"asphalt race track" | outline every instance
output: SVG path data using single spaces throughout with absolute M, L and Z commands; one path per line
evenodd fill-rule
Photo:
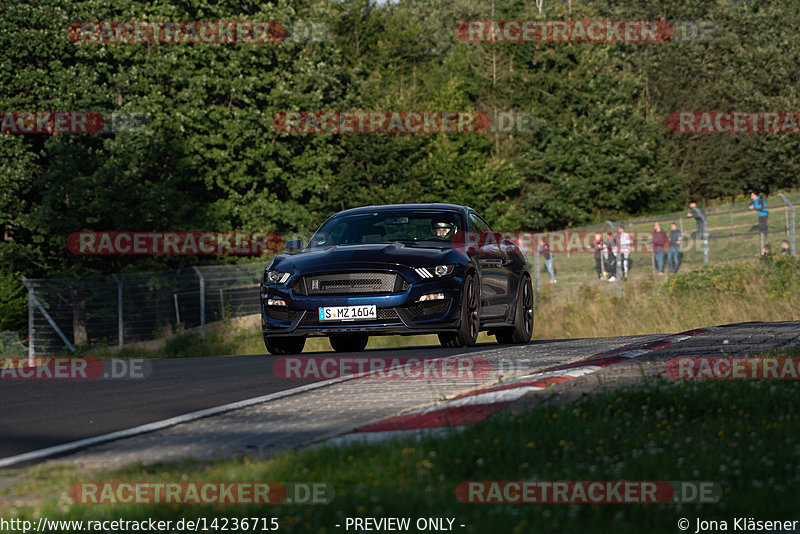
M 243 356 L 150 360 L 152 368 L 147 379 L 93 380 L 21 380 L 5 379 L 0 382 L 0 458 L 116 431 L 211 407 L 290 389 L 319 380 L 283 380 L 272 375 L 272 356 L 253 355 Z M 358 354 L 374 356 L 398 356 L 441 357 L 466 352 L 462 349 L 444 349 L 436 347 L 422 347 L 413 349 L 369 350 Z M 487 350 L 485 346 L 470 349 L 474 351 Z M 332 353 L 305 353 L 334 355 Z
M 463 354 L 490 363 L 491 373 L 466 380 L 419 380 L 287 379 L 276 376 L 272 369 L 277 357 L 259 355 L 148 360 L 147 378 L 80 380 L 0 380 L 0 465 L 20 465 L 12 457 L 103 435 L 102 445 L 74 447 L 66 452 L 100 464 L 187 458 L 220 457 L 255 452 L 259 455 L 337 435 L 415 407 L 426 406 L 482 386 L 562 364 L 571 364 L 611 350 L 643 345 L 669 336 L 665 334 L 566 340 L 536 340 L 524 345 L 503 346 L 488 342 L 465 350 L 426 346 L 347 353 L 319 352 L 302 356 L 435 359 Z M 719 354 L 719 350 L 752 353 L 800 343 L 799 323 L 747 323 L 729 326 L 675 345 L 669 350 L 675 354 Z M 185 422 L 164 424 L 165 420 L 238 402 L 247 407 L 227 408 L 224 412 L 193 415 Z M 121 439 L 105 439 L 105 435 L 148 424 L 162 424 L 159 429 L 147 432 L 135 431 Z
M 273 357 L 260 355 L 150 360 L 151 369 L 147 379 L 93 380 L 24 380 L 5 379 L 0 381 L 0 458 L 6 457 L 108 433 L 211 407 L 291 389 L 320 380 L 286 380 L 274 376 L 272 369 Z M 468 352 L 473 355 L 499 349 L 497 344 L 487 343 L 468 349 L 444 349 L 437 346 L 415 347 L 387 350 L 368 350 L 357 354 L 361 356 L 439 358 Z M 549 351 L 563 356 L 563 362 L 574 357 L 574 340 L 568 341 L 531 342 L 531 346 L 546 343 Z M 620 345 L 637 338 L 610 338 L 602 346 Z M 320 352 L 303 355 L 338 356 L 355 356 L 347 353 Z M 586 340 L 585 346 L 595 352 L 594 341 Z

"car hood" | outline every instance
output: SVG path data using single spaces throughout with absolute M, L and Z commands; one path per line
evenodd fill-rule
M 451 248 L 444 248 L 413 246 L 407 246 L 400 243 L 372 244 L 335 246 L 323 249 L 315 249 L 292 255 L 283 254 L 276 256 L 269 268 L 292 272 L 311 272 L 322 269 L 355 268 L 366 268 L 390 265 L 406 265 L 410 267 L 424 267 L 445 264 L 463 263 L 464 260 L 459 253 Z

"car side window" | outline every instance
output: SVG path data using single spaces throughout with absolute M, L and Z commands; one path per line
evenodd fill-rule
M 479 232 L 489 232 L 492 230 L 487 223 L 476 214 L 471 212 L 469 215 L 470 222 L 470 226 L 471 230 Z

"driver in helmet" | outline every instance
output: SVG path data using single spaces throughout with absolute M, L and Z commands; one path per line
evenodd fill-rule
M 453 237 L 456 232 L 456 226 L 451 222 L 441 219 L 434 218 L 431 222 L 431 232 L 433 237 L 443 239 L 449 239 Z

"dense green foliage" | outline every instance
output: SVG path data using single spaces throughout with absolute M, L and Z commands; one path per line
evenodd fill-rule
M 79 257 L 66 250 L 66 237 L 74 231 L 169 231 L 210 230 L 309 231 L 336 210 L 371 203 L 430 201 L 466 203 L 485 213 L 497 228 L 542 230 L 588 223 L 606 218 L 679 210 L 689 198 L 716 199 L 754 188 L 767 191 L 798 186 L 800 149 L 795 135 L 677 135 L 667 129 L 665 119 L 674 110 L 791 110 L 797 108 L 800 6 L 795 0 L 712 1 L 594 0 L 563 2 L 555 0 L 503 2 L 404 0 L 377 3 L 369 0 L 277 0 L 186 1 L 169 4 L 125 0 L 54 0 L 46 2 L 7 2 L 0 9 L 0 110 L 82 110 L 149 113 L 151 124 L 144 132 L 109 135 L 0 135 L 0 210 L 6 230 L 0 253 L 4 271 L 36 278 L 174 267 L 200 261 L 197 257 Z M 538 118 L 533 132 L 459 135 L 303 135 L 278 133 L 271 122 L 279 110 L 495 110 L 529 113 Z M 458 40 L 455 29 L 460 20 L 489 19 L 657 19 L 714 22 L 711 41 L 638 44 L 468 43 Z M 71 22 L 100 20 L 278 20 L 295 29 L 298 21 L 315 22 L 312 40 L 295 33 L 280 44 L 80 44 L 67 38 Z M 4 288 L 0 302 L 15 301 L 14 290 Z
M 685 273 L 680 273 L 665 284 L 669 295 L 702 298 L 710 298 L 733 295 L 740 296 L 746 295 L 751 286 L 757 287 L 765 294 L 779 299 L 790 293 L 800 293 L 800 261 L 793 257 L 771 253 L 767 256 L 762 257 L 760 261 L 744 262 L 732 264 L 707 265 L 700 269 Z

